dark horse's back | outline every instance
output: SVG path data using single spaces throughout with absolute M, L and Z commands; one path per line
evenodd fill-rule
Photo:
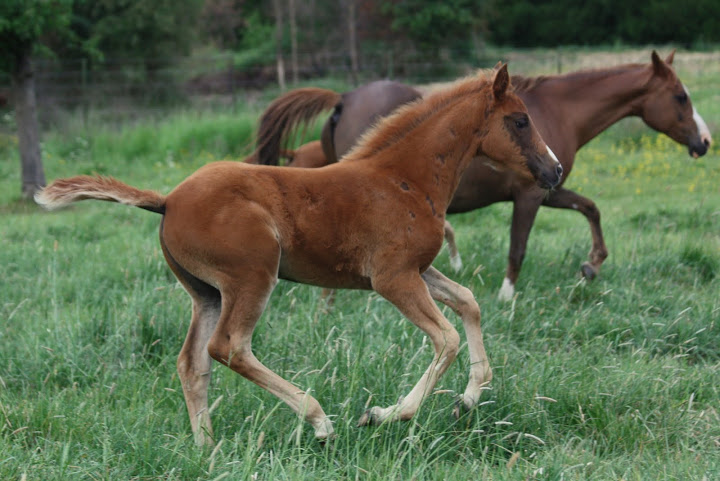
M 380 80 L 362 86 L 342 95 L 342 100 L 335 108 L 334 112 L 325 124 L 322 135 L 323 149 L 329 162 L 335 162 L 349 151 L 368 128 L 375 124 L 379 119 L 388 115 L 400 106 L 421 98 L 421 93 L 412 87 L 398 82 L 387 80 Z

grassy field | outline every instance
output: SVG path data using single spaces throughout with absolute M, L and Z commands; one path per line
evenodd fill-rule
M 456 392 L 465 388 L 468 366 L 466 347 L 411 422 L 368 428 L 355 427 L 367 404 L 393 404 L 421 375 L 433 353 L 425 337 L 375 293 L 339 291 L 334 309 L 326 313 L 317 288 L 280 282 L 252 340 L 258 359 L 302 388 L 312 390 L 334 420 L 338 438 L 325 447 L 314 440 L 312 431 L 275 398 L 220 365 L 214 365 L 211 399 L 218 445 L 213 451 L 194 447 L 175 364 L 190 317 L 190 301 L 166 266 L 157 241 L 158 215 L 122 206 L 90 201 L 53 214 L 17 201 L 20 182 L 13 138 L 0 138 L 0 479 L 33 480 L 78 479 L 435 480 L 497 479 L 590 480 L 720 479 L 720 152 L 716 145 L 703 159 L 690 160 L 685 149 L 632 119 L 612 128 L 581 151 L 567 186 L 595 199 L 601 211 L 610 255 L 596 282 L 581 281 L 578 270 L 591 244 L 587 223 L 578 213 L 541 209 L 533 231 L 514 303 L 496 301 L 506 262 L 511 204 L 502 204 L 452 218 L 466 267 L 453 278 L 472 289 L 482 309 L 485 341 L 494 370 L 493 385 L 478 408 L 456 420 L 451 415 Z M 46 135 L 43 150 L 48 178 L 95 172 L 112 175 L 137 186 L 166 192 L 199 166 L 221 158 L 237 158 L 250 137 L 256 114 L 176 112 L 164 119 L 123 126 L 95 124 L 88 131 L 71 122 Z M 720 127 L 720 72 L 680 70 L 711 130 Z M 445 250 L 434 265 L 451 275 Z M 461 328 L 459 321 L 448 309 L 447 316 Z

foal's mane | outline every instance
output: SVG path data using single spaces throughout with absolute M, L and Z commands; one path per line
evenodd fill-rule
M 342 161 L 357 160 L 372 156 L 398 142 L 425 121 L 454 104 L 470 95 L 476 94 L 492 83 L 494 71 L 489 70 L 479 72 L 474 75 L 456 81 L 443 88 L 432 91 L 429 95 L 398 108 L 394 113 L 382 119 L 367 131 L 360 139 L 354 148 L 343 157 Z

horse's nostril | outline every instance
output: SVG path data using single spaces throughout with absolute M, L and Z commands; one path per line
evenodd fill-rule
M 703 139 L 703 142 L 706 147 L 709 148 L 711 144 L 711 142 L 708 138 L 704 138 L 706 139 Z
M 561 177 L 563 172 L 563 170 L 562 165 L 558 164 L 556 167 L 556 172 L 558 177 Z

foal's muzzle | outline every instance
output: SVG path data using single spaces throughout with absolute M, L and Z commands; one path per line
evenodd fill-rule
M 555 166 L 543 171 L 540 175 L 537 180 L 540 187 L 546 189 L 551 189 L 558 185 L 562 179 L 562 175 L 563 171 L 562 165 L 558 162 Z

